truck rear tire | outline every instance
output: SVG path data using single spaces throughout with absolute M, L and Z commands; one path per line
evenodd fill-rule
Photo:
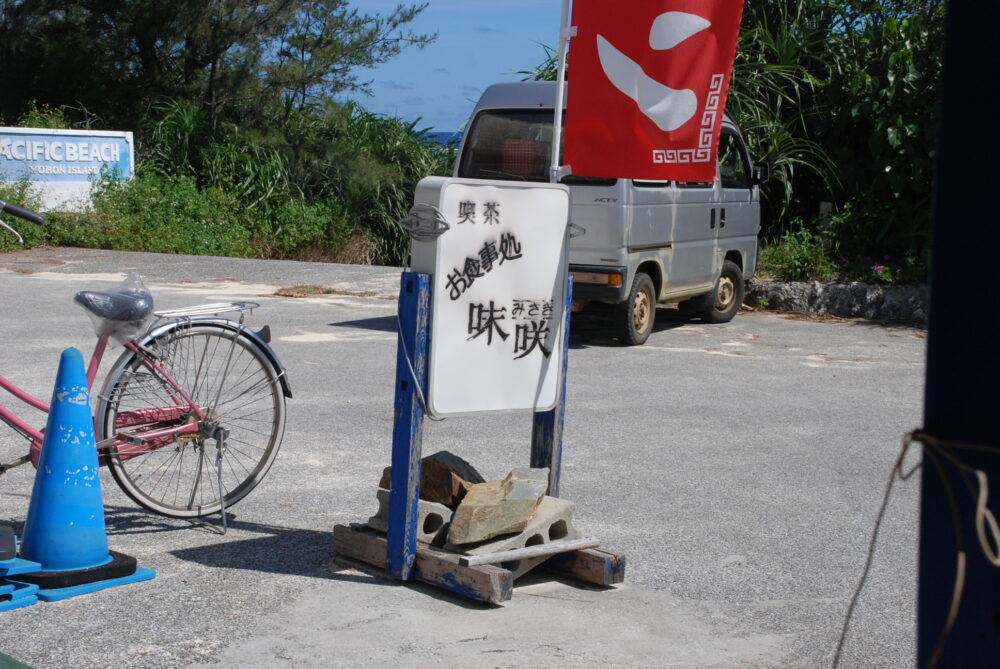
M 655 322 L 657 300 L 656 293 L 652 280 L 646 273 L 638 272 L 635 277 L 628 299 L 618 307 L 615 317 L 619 340 L 626 345 L 642 345 L 651 333 Z
M 742 304 L 745 290 L 743 277 L 739 266 L 729 260 L 725 260 L 715 289 L 711 295 L 710 305 L 701 314 L 704 321 L 712 323 L 723 323 L 731 321 L 739 310 Z

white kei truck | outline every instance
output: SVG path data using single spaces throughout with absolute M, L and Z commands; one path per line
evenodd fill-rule
M 642 345 L 653 330 L 657 305 L 676 302 L 683 313 L 714 323 L 729 322 L 741 308 L 746 280 L 755 274 L 760 224 L 759 185 L 768 179 L 768 165 L 752 163 L 739 128 L 726 116 L 723 121 L 715 181 L 694 183 L 566 176 L 562 180 L 571 190 L 571 223 L 586 230 L 570 241 L 569 269 L 574 278 L 574 311 L 595 303 L 610 304 L 613 332 L 626 345 Z M 461 143 L 454 176 L 462 178 L 548 182 L 556 96 L 556 82 L 520 82 L 491 85 L 480 98 Z

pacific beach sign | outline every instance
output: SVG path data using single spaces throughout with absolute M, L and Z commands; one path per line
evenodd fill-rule
M 0 128 L 0 180 L 10 183 L 28 180 L 38 192 L 43 209 L 81 209 L 89 206 L 91 185 L 104 176 L 120 180 L 130 179 L 134 171 L 134 145 L 132 132 L 20 128 Z

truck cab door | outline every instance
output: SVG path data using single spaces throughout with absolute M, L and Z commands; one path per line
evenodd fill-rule
M 721 268 L 721 257 L 718 252 L 719 212 L 720 199 L 718 183 L 700 182 L 679 183 L 674 181 L 668 190 L 675 205 L 664 213 L 671 218 L 673 235 L 671 260 L 666 281 L 670 292 L 682 292 L 712 288 Z
M 718 152 L 719 174 L 719 184 L 721 188 L 721 202 L 718 208 L 718 232 L 720 249 L 723 254 L 732 250 L 740 251 L 744 259 L 744 270 L 748 261 L 755 257 L 756 246 L 759 229 L 758 203 L 756 199 L 754 184 L 751 178 L 749 157 L 742 139 L 733 129 L 723 126 Z

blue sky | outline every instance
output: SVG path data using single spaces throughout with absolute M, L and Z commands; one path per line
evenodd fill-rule
M 411 25 L 415 33 L 439 33 L 435 42 L 421 50 L 409 49 L 395 59 L 372 70 L 359 72 L 364 79 L 372 81 L 373 96 L 356 96 L 357 101 L 372 112 L 401 117 L 408 121 L 421 117 L 420 127 L 430 126 L 439 131 L 452 131 L 459 128 L 469 116 L 481 92 L 491 83 L 521 79 L 514 71 L 531 69 L 545 58 L 541 44 L 557 47 L 562 0 L 429 0 L 429 6 Z M 366 13 L 389 13 L 397 4 L 396 0 L 354 0 L 351 5 Z

